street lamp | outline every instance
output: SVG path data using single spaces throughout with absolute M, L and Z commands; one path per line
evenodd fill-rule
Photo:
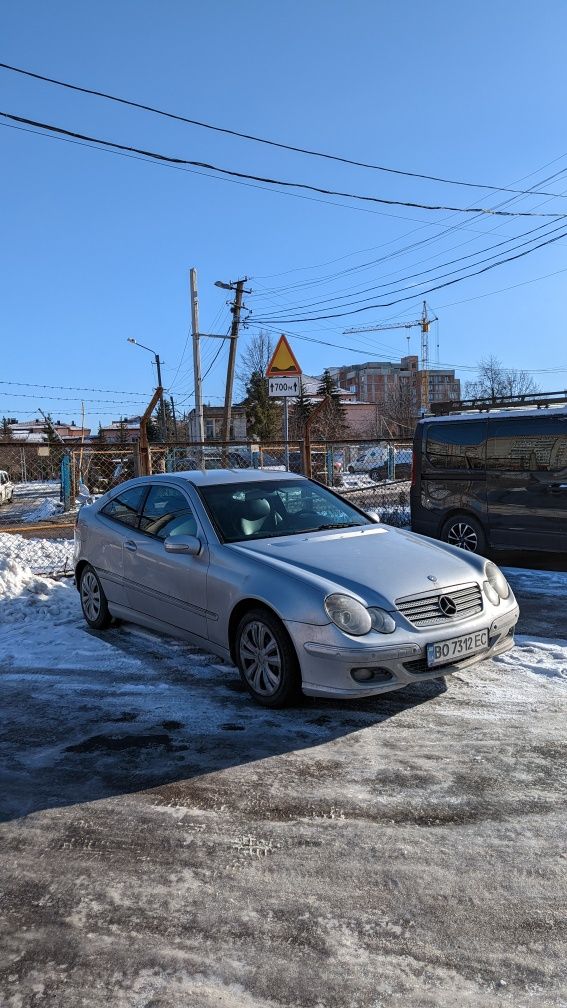
M 158 353 L 144 345 L 140 343 L 134 338 L 128 336 L 127 342 L 146 350 L 154 355 L 154 361 L 157 371 L 158 386 L 160 390 L 161 418 L 162 437 L 164 442 L 167 440 L 167 433 L 163 393 L 163 389 L 161 373 L 161 361 Z

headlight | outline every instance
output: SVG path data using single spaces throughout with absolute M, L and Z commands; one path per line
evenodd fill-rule
M 485 569 L 485 576 L 492 587 L 496 592 L 500 599 L 507 599 L 510 594 L 510 588 L 504 576 L 497 566 L 491 562 L 487 562 Z
M 391 615 L 382 609 L 375 607 L 373 607 L 368 609 L 371 619 L 371 623 L 372 629 L 378 632 L 387 634 L 395 631 L 396 625 L 394 620 Z
M 326 613 L 333 623 L 343 631 L 352 635 L 359 636 L 367 634 L 370 630 L 372 625 L 369 611 L 355 599 L 349 596 L 340 594 L 335 594 L 327 597 L 324 604 Z

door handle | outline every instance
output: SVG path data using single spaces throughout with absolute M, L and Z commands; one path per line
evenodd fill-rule
M 125 541 L 124 546 L 129 551 L 133 552 L 137 551 L 137 547 L 136 543 L 130 540 L 129 541 Z

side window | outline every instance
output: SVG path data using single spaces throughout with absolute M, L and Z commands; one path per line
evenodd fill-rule
M 429 465 L 436 469 L 455 470 L 483 470 L 485 466 L 487 420 L 459 422 L 433 422 L 427 426 L 425 455 Z
M 197 524 L 189 503 L 181 491 L 165 484 L 156 484 L 151 487 L 142 514 L 139 530 L 162 539 L 177 535 L 195 535 L 197 531 Z
M 108 517 L 129 527 L 135 528 L 138 526 L 139 510 L 147 488 L 143 484 L 122 493 L 106 504 L 101 513 Z
M 498 470 L 532 472 L 559 472 L 567 470 L 567 418 L 550 416 L 537 417 L 507 418 L 490 421 L 487 454 L 487 464 L 489 468 Z

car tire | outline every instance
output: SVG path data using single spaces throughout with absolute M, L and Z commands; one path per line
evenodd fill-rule
M 470 515 L 462 513 L 453 515 L 445 522 L 441 531 L 441 539 L 451 545 L 457 546 L 463 550 L 479 554 L 484 554 L 486 547 L 486 536 L 481 524 L 477 519 Z
M 83 616 L 90 627 L 97 630 L 105 629 L 111 625 L 112 618 L 108 608 L 107 600 L 99 578 L 93 567 L 87 564 L 81 572 L 79 588 Z
M 289 706 L 297 699 L 301 688 L 301 678 L 298 660 L 289 636 L 279 620 L 268 609 L 256 608 L 248 611 L 240 620 L 235 634 L 235 654 L 242 681 L 256 702 L 265 707 L 274 708 Z
M 352 464 L 347 466 L 348 470 L 348 471 L 350 474 L 354 474 L 355 472 L 354 466 Z
M 379 469 L 374 468 L 369 471 L 369 477 L 375 482 L 381 482 L 384 478 L 383 474 L 381 473 Z

